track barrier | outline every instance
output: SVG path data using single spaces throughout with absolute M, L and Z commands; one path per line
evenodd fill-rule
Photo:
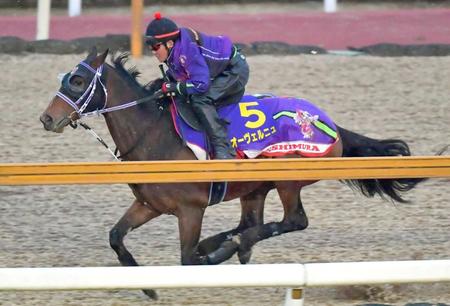
M 357 262 L 333 263 L 194 266 L 91 267 L 39 268 L 0 268 L 0 290 L 89 290 L 112 289 L 170 288 L 237 287 L 287 287 L 285 306 L 303 306 L 303 287 L 374 284 L 450 282 L 450 260 L 424 260 L 418 261 Z M 450 156 L 419 156 L 415 157 L 278 159 L 244 160 L 176 161 L 140 162 L 60 163 L 47 164 L 43 163 L 0 164 L 0 185 L 86 184 L 203 182 L 208 181 L 305 180 L 390 178 L 429 178 L 450 177 Z
M 380 284 L 450 282 L 450 260 L 415 260 L 411 261 L 359 262 L 293 264 L 259 264 L 237 265 L 187 266 L 149 266 L 127 267 L 67 267 L 45 268 L 0 268 L 0 290 L 88 290 L 111 289 L 131 289 L 154 288 L 159 289 L 186 288 L 233 287 L 311 287 L 368 284 Z
M 268 181 L 287 180 L 324 180 L 384 178 L 428 178 L 450 177 L 450 156 L 422 156 L 420 157 L 392 157 L 370 158 L 311 158 L 240 160 L 179 161 L 111 162 L 89 163 L 72 163 L 34 164 L 30 163 L 18 164 L 0 164 L 0 185 L 32 185 L 55 184 L 100 184 L 123 183 L 166 183 L 220 181 L 257 181 L 264 180 Z
M 0 268 L 0 290 L 97 290 L 153 288 L 157 289 L 180 288 L 239 287 L 290 287 L 286 296 L 285 305 L 303 305 L 303 293 L 300 287 L 306 287 L 380 284 L 450 282 L 450 260 L 418 260 L 416 261 L 356 262 L 329 263 L 289 264 L 227 265 L 207 266 L 150 266 L 128 267 L 75 267 L 53 268 Z

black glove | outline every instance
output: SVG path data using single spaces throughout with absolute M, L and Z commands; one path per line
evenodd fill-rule
M 147 90 L 151 92 L 154 92 L 161 89 L 162 84 L 164 83 L 164 79 L 162 78 L 158 78 L 156 79 L 144 86 L 145 90 Z
M 161 87 L 162 92 L 166 95 L 169 96 L 173 96 L 177 95 L 181 96 L 185 96 L 187 95 L 186 84 L 183 82 L 177 82 L 179 83 L 171 82 L 164 82 Z

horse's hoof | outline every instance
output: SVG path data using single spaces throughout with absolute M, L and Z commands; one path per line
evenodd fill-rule
M 252 250 L 245 250 L 247 251 L 241 250 L 239 249 L 238 253 L 237 255 L 239 260 L 241 264 L 246 264 L 250 261 L 252 253 Z
M 153 300 L 158 300 L 158 296 L 155 290 L 151 289 L 143 289 L 144 294 L 146 295 Z

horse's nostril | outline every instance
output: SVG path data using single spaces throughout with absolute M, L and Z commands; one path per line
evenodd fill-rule
M 40 117 L 40 120 L 43 124 L 45 128 L 47 128 L 51 125 L 53 120 L 52 121 L 52 117 L 50 117 L 50 116 L 46 114 L 42 114 Z

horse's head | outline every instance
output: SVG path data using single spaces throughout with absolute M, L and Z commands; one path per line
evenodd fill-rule
M 56 132 L 62 132 L 64 127 L 79 119 L 81 114 L 99 109 L 105 106 L 107 94 L 104 81 L 102 77 L 104 65 L 108 50 L 97 56 L 97 49 L 93 48 L 85 60 L 81 62 L 70 72 L 64 75 L 62 79 L 60 88 L 46 109 L 40 117 L 40 121 L 43 123 L 45 130 Z

